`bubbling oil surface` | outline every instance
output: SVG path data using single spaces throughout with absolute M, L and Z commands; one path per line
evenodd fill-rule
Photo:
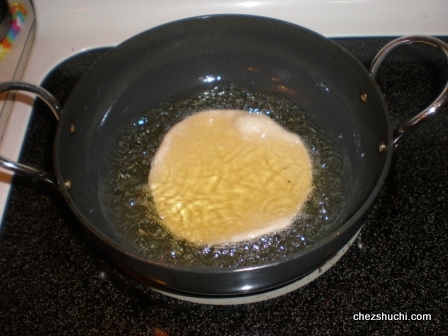
M 105 213 L 121 241 L 146 258 L 157 261 L 194 266 L 215 267 L 233 267 L 253 265 L 275 260 L 295 253 L 313 244 L 326 236 L 339 224 L 337 219 L 345 205 L 343 173 L 343 161 L 339 152 L 331 144 L 320 129 L 310 121 L 302 109 L 287 99 L 276 94 L 252 92 L 232 84 L 227 86 L 217 86 L 201 90 L 188 97 L 182 97 L 153 108 L 129 123 L 117 137 L 115 150 L 107 160 L 112 169 L 105 183 L 107 205 Z M 157 213 L 154 201 L 147 192 L 147 179 L 153 158 L 167 132 L 180 121 L 195 113 L 212 109 L 234 109 L 243 110 L 253 113 L 262 113 L 273 119 L 285 129 L 298 135 L 306 146 L 312 160 L 313 182 L 313 189 L 302 209 L 301 214 L 284 230 L 269 233 L 248 241 L 216 245 L 196 245 L 175 237 L 166 229 L 161 218 Z

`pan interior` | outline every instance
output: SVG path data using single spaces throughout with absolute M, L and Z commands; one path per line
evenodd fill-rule
M 383 102 L 364 68 L 337 45 L 308 30 L 276 20 L 241 16 L 217 16 L 191 19 L 162 26 L 137 36 L 114 49 L 92 68 L 80 81 L 65 106 L 56 142 L 57 174 L 61 180 L 71 179 L 72 187 L 67 193 L 74 207 L 88 227 L 118 245 L 123 245 L 107 213 L 116 207 L 108 195 L 113 192 L 106 183 L 113 169 L 110 159 L 117 147 L 117 139 L 129 125 L 139 121 L 149 111 L 155 114 L 168 103 L 178 102 L 187 103 L 192 96 L 215 90 L 215 94 L 233 89 L 259 98 L 263 95 L 290 102 L 299 109 L 336 151 L 341 159 L 343 205 L 324 236 L 336 230 L 365 206 L 383 171 L 386 158 L 376 150 L 381 141 L 387 142 L 390 136 Z M 163 118 L 151 121 L 151 127 L 165 127 Z M 358 98 L 362 90 L 370 98 L 365 104 Z M 68 134 L 72 123 L 76 128 L 75 134 Z M 172 115 L 164 119 L 178 118 Z M 195 109 L 187 109 L 188 114 Z
M 260 88 L 253 88 L 254 91 L 239 88 L 234 84 L 211 87 L 193 94 L 164 103 L 162 107 L 152 108 L 141 118 L 129 123 L 116 140 L 112 156 L 108 158 L 107 165 L 111 168 L 109 176 L 101 180 L 102 190 L 101 196 L 104 212 L 124 242 L 132 246 L 142 254 L 151 259 L 168 259 L 174 262 L 200 265 L 219 266 L 229 265 L 240 266 L 278 259 L 285 255 L 304 249 L 307 245 L 319 240 L 333 230 L 344 207 L 343 162 L 337 150 L 325 136 L 307 117 L 299 107 L 276 92 L 270 93 L 260 93 Z M 186 241 L 172 236 L 157 212 L 155 203 L 147 192 L 147 177 L 154 154 L 158 149 L 165 134 L 181 120 L 192 114 L 209 109 L 220 109 L 226 111 L 233 109 L 244 110 L 248 113 L 261 113 L 272 119 L 292 133 L 299 134 L 305 144 L 312 160 L 314 183 L 313 191 L 306 201 L 299 215 L 287 229 L 269 233 L 248 241 L 225 242 L 209 246 L 205 244 L 194 245 Z M 263 169 L 264 162 L 260 162 L 256 167 L 252 166 L 247 179 L 256 178 L 259 169 Z M 249 192 L 244 195 L 250 204 L 255 196 Z M 267 201 L 271 195 L 265 195 L 263 202 Z

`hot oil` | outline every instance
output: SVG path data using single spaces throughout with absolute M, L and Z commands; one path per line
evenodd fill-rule
M 205 89 L 190 96 L 163 103 L 158 107 L 154 107 L 128 125 L 118 137 L 113 157 L 108 158 L 108 163 L 113 169 L 108 179 L 106 189 L 112 191 L 108 197 L 107 215 L 121 240 L 146 258 L 162 261 L 199 266 L 220 267 L 233 267 L 258 264 L 291 255 L 322 239 L 339 224 L 338 218 L 345 204 L 343 176 L 343 162 L 340 155 L 317 126 L 312 123 L 302 109 L 284 97 L 269 93 L 251 92 L 233 85 Z M 165 228 L 147 188 L 148 178 L 151 162 L 165 135 L 172 126 L 194 113 L 212 109 L 236 109 L 245 110 L 251 113 L 262 113 L 270 117 L 286 129 L 299 135 L 310 153 L 313 169 L 313 190 L 299 215 L 287 229 L 267 234 L 249 241 L 213 246 L 197 246 L 175 237 Z

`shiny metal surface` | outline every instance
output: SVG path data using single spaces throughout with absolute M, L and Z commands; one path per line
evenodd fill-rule
M 54 96 L 44 89 L 36 85 L 27 82 L 12 81 L 0 83 L 0 93 L 3 92 L 15 90 L 21 90 L 30 92 L 35 94 L 47 104 L 52 111 L 57 120 L 60 120 L 61 106 Z M 18 174 L 34 179 L 46 182 L 58 189 L 58 184 L 54 175 L 38 169 L 24 165 L 0 155 L 0 167 Z
M 394 50 L 402 46 L 417 43 L 426 44 L 438 48 L 446 56 L 448 62 L 448 44 L 436 38 L 429 36 L 405 36 L 400 38 L 399 38 L 392 41 L 383 47 L 378 53 L 374 59 L 370 68 L 371 76 L 375 79 L 382 63 L 389 54 Z M 414 130 L 430 117 L 434 116 L 448 101 L 448 81 L 447 84 L 435 101 L 421 112 L 409 120 L 405 122 L 395 131 L 393 144 L 395 148 L 404 134 Z
M 25 82 L 19 81 L 9 81 L 7 82 L 0 83 L 0 93 L 7 91 L 20 90 L 29 92 L 33 93 L 43 100 L 46 103 L 53 113 L 56 119 L 59 120 L 61 115 L 61 106 L 60 104 L 53 95 L 43 88 L 39 86 L 32 83 Z
M 0 167 L 8 170 L 20 175 L 28 177 L 31 179 L 42 181 L 48 183 L 54 187 L 59 189 L 57 181 L 54 175 L 38 169 L 25 165 L 19 163 L 8 159 L 0 155 Z

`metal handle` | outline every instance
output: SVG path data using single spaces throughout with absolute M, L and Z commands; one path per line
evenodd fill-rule
M 61 106 L 54 96 L 44 89 L 36 85 L 27 82 L 12 81 L 8 82 L 4 82 L 0 83 L 0 93 L 5 91 L 20 90 L 27 91 L 35 94 L 45 102 L 50 108 L 58 121 L 59 121 L 61 113 Z M 0 155 L 0 167 L 13 172 L 17 174 L 48 183 L 54 187 L 59 188 L 56 177 L 52 174 L 46 172 L 42 170 L 27 166 L 6 158 Z
M 389 54 L 393 50 L 401 46 L 416 43 L 423 43 L 440 49 L 448 59 L 448 44 L 436 38 L 428 36 L 406 36 L 394 40 L 385 45 L 377 54 L 374 59 L 371 66 L 370 71 L 372 78 L 375 80 L 377 74 L 380 66 L 383 61 Z M 402 136 L 410 131 L 415 129 L 422 124 L 423 121 L 436 114 L 442 106 L 448 102 L 448 82 L 443 90 L 433 103 L 432 103 L 424 110 L 409 120 L 405 122 L 395 131 L 393 144 L 395 148 Z

